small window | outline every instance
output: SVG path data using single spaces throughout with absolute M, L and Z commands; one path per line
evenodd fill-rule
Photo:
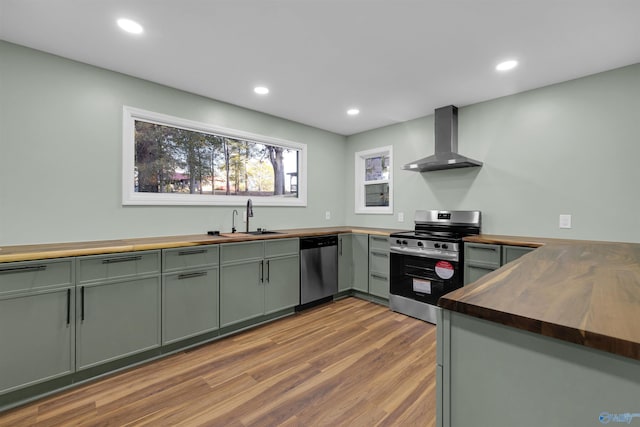
M 389 214 L 393 214 L 392 191 L 392 172 L 393 168 L 392 157 L 392 146 L 388 146 L 364 151 L 355 153 L 355 213 L 368 213 Z
M 184 205 L 238 205 L 250 198 L 258 205 L 287 206 L 306 206 L 306 145 L 278 139 L 186 120 L 132 108 L 125 106 L 123 124 L 123 204 Z

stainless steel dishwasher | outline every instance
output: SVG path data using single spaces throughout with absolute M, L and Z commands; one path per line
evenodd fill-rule
M 332 299 L 333 295 L 337 293 L 338 287 L 338 273 L 337 269 L 338 261 L 338 250 L 337 252 L 338 239 L 336 235 L 327 236 L 309 237 L 300 239 L 300 287 L 301 308 L 303 308 Z

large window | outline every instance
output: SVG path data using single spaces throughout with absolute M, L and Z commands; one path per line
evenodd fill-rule
M 388 146 L 364 151 L 355 153 L 355 213 L 368 213 L 389 214 L 393 214 L 393 201 L 392 172 L 393 168 L 392 157 L 392 146 Z
M 278 139 L 186 120 L 124 106 L 123 123 L 123 204 L 214 205 L 240 205 L 250 198 L 258 205 L 288 206 L 306 206 L 306 145 Z

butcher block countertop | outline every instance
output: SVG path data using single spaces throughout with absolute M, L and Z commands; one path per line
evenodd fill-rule
M 90 255 L 184 247 L 212 244 L 298 237 L 304 237 L 348 233 L 357 233 L 387 236 L 391 233 L 405 230 L 398 230 L 342 226 L 340 227 L 328 227 L 275 230 L 280 234 L 249 235 L 238 232 L 233 234 L 229 233 L 222 233 L 218 236 L 212 236 L 205 234 L 113 240 L 84 242 L 43 244 L 6 246 L 0 248 L 0 263 Z
M 474 283 L 447 294 L 440 298 L 438 305 L 446 309 L 551 337 L 635 359 L 640 361 L 640 244 L 483 235 L 465 238 L 469 242 L 533 247 L 537 249 L 479 279 Z

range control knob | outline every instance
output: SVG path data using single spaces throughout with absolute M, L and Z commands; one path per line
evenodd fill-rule
M 402 243 L 403 245 L 407 245 L 409 243 L 405 240 L 403 240 Z
M 418 240 L 417 245 L 418 247 L 422 247 L 424 246 L 423 242 L 419 241 Z
M 402 243 L 400 239 L 398 239 L 395 241 L 397 242 L 395 243 L 400 245 Z
M 446 244 L 442 244 L 442 249 L 448 249 L 448 245 Z
M 440 248 L 440 244 L 438 243 L 434 243 L 434 248 Z

